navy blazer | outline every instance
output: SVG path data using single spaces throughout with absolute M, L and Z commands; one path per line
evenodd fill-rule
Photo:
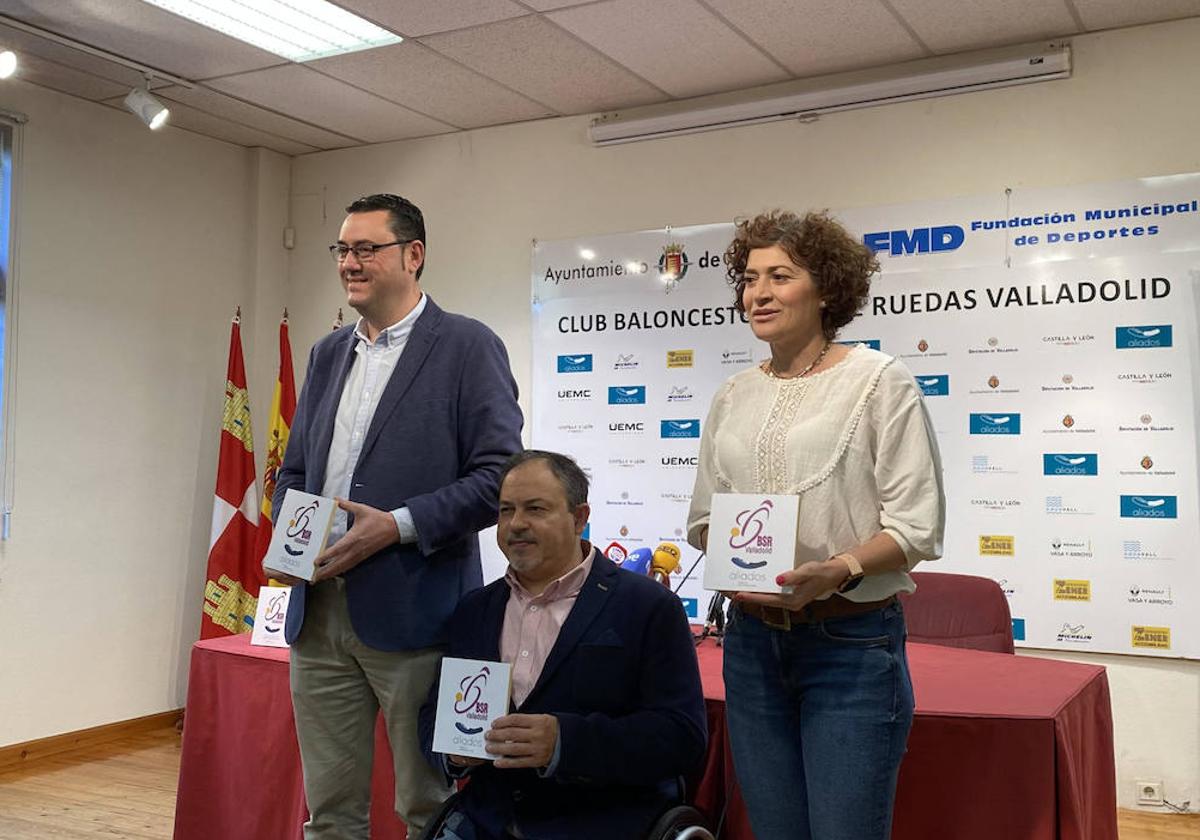
M 352 476 L 349 499 L 387 511 L 407 505 L 419 536 L 417 544 L 391 544 L 344 574 L 350 620 L 360 640 L 381 650 L 415 649 L 446 643 L 446 623 L 463 593 L 482 585 L 477 532 L 496 523 L 499 469 L 521 446 L 522 418 L 504 344 L 489 328 L 472 319 L 444 312 L 430 299 L 416 322 L 379 401 Z M 279 511 L 288 488 L 322 493 L 334 423 L 346 379 L 355 358 L 355 326 L 347 325 L 314 344 L 273 499 L 274 510 Z M 304 620 L 306 584 L 294 586 L 284 632 L 289 643 L 296 639 Z
M 504 827 L 514 820 L 530 840 L 607 840 L 643 837 L 659 814 L 678 797 L 677 779 L 697 773 L 706 749 L 706 715 L 693 637 L 679 598 L 653 579 L 622 570 L 597 551 L 590 572 L 532 691 L 517 712 L 556 715 L 559 724 L 560 756 L 554 777 L 542 778 L 533 770 L 499 770 L 490 764 L 475 766 L 461 795 L 461 806 L 485 835 L 502 836 Z M 499 642 L 510 589 L 503 578 L 463 598 L 451 621 L 449 656 L 499 661 Z M 420 719 L 423 748 L 436 767 L 442 766 L 432 747 L 437 681 Z

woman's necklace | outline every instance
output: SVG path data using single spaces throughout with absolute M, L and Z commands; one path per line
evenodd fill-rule
M 786 375 L 778 373 L 773 366 L 773 360 L 768 360 L 764 362 L 763 369 L 766 374 L 771 377 L 783 380 L 796 379 L 803 378 L 813 370 L 821 361 L 825 356 L 833 343 L 827 340 L 821 351 L 811 363 L 798 373 L 793 375 Z

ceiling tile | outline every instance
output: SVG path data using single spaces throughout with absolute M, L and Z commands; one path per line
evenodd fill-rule
M 238 73 L 279 64 L 285 59 L 138 0 L 57 0 L 53 2 L 34 0 L 2 0 L 0 11 L 17 19 L 167 72 L 191 79 Z
M 23 61 L 30 56 L 37 56 L 67 67 L 95 76 L 102 80 L 118 84 L 127 89 L 145 83 L 141 72 L 107 60 L 56 43 L 12 27 L 0 25 L 0 43 L 17 52 Z M 0 0 L 0 9 L 5 8 L 4 0 Z M 24 72 L 19 68 L 18 73 Z
M 358 145 L 361 141 L 324 130 L 242 101 L 226 94 L 201 86 L 190 90 L 176 86 L 170 86 L 155 91 L 156 95 L 161 95 L 216 117 L 232 121 L 309 146 L 321 149 L 333 149 Z
M 527 9 L 510 0 L 340 0 L 339 5 L 370 20 L 378 25 L 407 37 L 416 37 L 434 33 L 455 30 L 529 14 Z
M 890 0 L 891 4 L 930 49 L 939 54 L 1047 39 L 1074 34 L 1080 31 L 1063 0 L 1007 0 L 1001 4 L 993 0 Z
M 535 119 L 554 115 L 552 111 L 433 51 L 415 41 L 410 40 L 401 44 L 324 59 L 308 63 L 312 68 L 458 127 L 469 128 Z
M 1097 30 L 1122 27 L 1195 16 L 1200 16 L 1200 0 L 1158 0 L 1152 3 L 1143 2 L 1135 3 L 1128 0 L 1074 0 L 1074 4 L 1087 30 Z
M 799 78 L 894 63 L 928 56 L 928 54 L 878 0 L 706 0 L 707 5 L 748 36 Z
M 788 79 L 790 75 L 762 52 L 693 0 L 659 0 L 651 5 L 639 0 L 610 0 L 605 2 L 548 14 L 550 19 L 674 97 L 688 97 L 755 86 Z
M 422 39 L 424 44 L 563 114 L 583 113 L 662 101 L 666 98 L 662 93 L 558 27 L 537 16 L 529 16 L 462 31 L 435 35 Z
M 117 96 L 124 97 L 131 89 L 121 84 L 103 79 L 27 52 L 22 52 L 16 77 L 25 81 L 75 96 L 91 100 L 100 100 Z
M 296 155 L 319 151 L 313 147 L 216 117 L 161 96 L 156 92 L 170 111 L 169 123 L 159 132 L 168 131 L 172 128 L 188 130 L 202 135 L 247 147 L 263 146 L 287 155 Z M 124 111 L 122 97 L 105 101 L 107 105 Z
M 452 126 L 437 121 L 299 65 L 291 65 L 211 80 L 208 84 L 217 89 L 313 124 L 368 142 L 380 142 L 442 133 L 453 130 Z

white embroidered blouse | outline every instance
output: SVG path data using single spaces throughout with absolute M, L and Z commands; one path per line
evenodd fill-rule
M 883 530 L 897 542 L 906 557 L 908 569 L 870 575 L 844 597 L 857 601 L 873 601 L 916 588 L 908 572 L 917 562 L 941 556 L 945 514 L 942 467 L 935 434 L 918 385 L 903 364 L 864 345 L 856 345 L 842 361 L 819 373 L 796 379 L 775 379 L 756 366 L 729 377 L 715 395 L 701 439 L 699 465 L 688 518 L 688 542 L 702 550 L 701 529 L 708 524 L 713 492 L 796 494 L 800 497 L 795 564 L 824 560 L 840 551 L 851 551 Z

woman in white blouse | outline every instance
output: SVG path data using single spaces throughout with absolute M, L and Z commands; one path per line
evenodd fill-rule
M 757 840 L 881 840 L 889 837 L 896 781 L 913 715 L 913 698 L 904 647 L 904 618 L 895 594 L 916 588 L 908 573 L 918 561 L 940 557 L 945 505 L 936 439 L 918 386 L 900 361 L 862 345 L 842 346 L 833 339 L 864 305 L 878 263 L 870 251 L 827 215 L 774 212 L 739 223 L 725 257 L 738 308 L 749 318 L 754 335 L 770 344 L 771 358 L 728 379 L 715 395 L 704 430 L 688 526 L 689 543 L 705 548 L 713 493 L 795 494 L 800 498 L 794 569 L 777 579 L 791 594 L 734 594 L 725 646 L 727 716 L 735 768 Z

